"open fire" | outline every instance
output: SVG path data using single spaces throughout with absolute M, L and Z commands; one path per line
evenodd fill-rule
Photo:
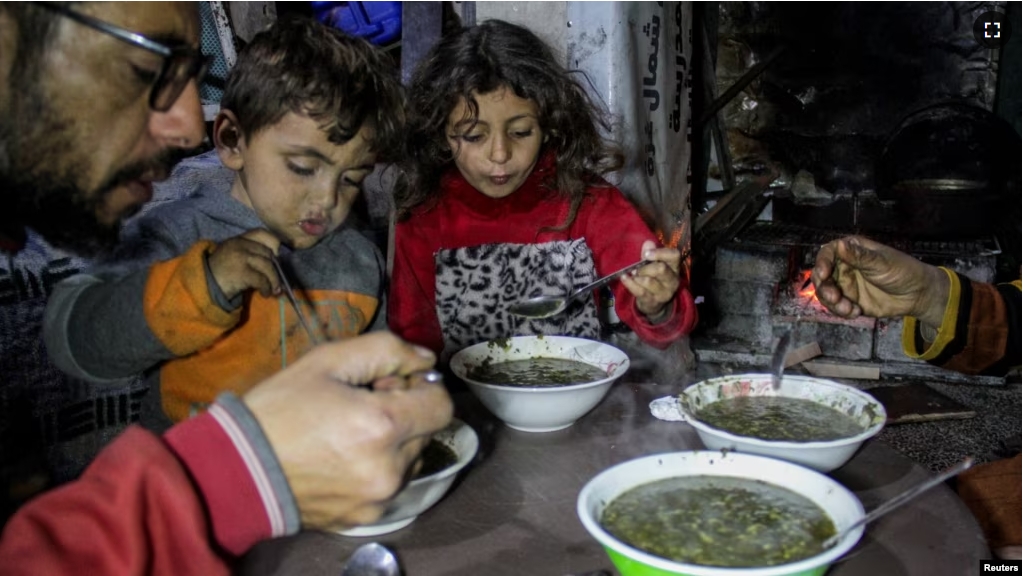
M 801 287 L 797 294 L 798 297 L 809 301 L 811 300 L 814 302 L 819 304 L 815 291 L 815 287 L 811 279 L 812 270 L 806 270 L 800 273 L 800 277 L 797 283 Z
M 666 234 L 659 230 L 655 232 L 658 240 L 663 246 L 679 249 L 681 241 L 685 237 L 686 225 L 682 224 L 675 229 L 670 234 Z M 682 250 L 684 256 L 681 265 L 681 271 L 687 274 L 690 268 L 691 255 L 687 254 L 685 250 Z
M 679 227 L 667 235 L 663 231 L 658 231 L 656 235 L 661 244 L 668 247 L 677 248 L 685 232 L 685 225 Z
M 765 222 L 754 224 L 716 250 L 713 274 L 705 292 L 713 313 L 704 316 L 714 322 L 692 341 L 694 350 L 702 360 L 732 363 L 760 369 L 781 331 L 789 327 L 795 330 L 794 345 L 818 344 L 822 356 L 816 362 L 854 366 L 860 370 L 902 377 L 926 375 L 940 380 L 947 378 L 940 370 L 906 357 L 902 350 L 902 319 L 843 318 L 830 313 L 820 303 L 810 279 L 817 248 L 841 233 L 812 230 L 792 225 Z M 986 240 L 956 242 L 912 241 L 892 237 L 887 243 L 934 264 L 948 266 L 985 281 L 993 277 L 995 249 L 989 248 Z

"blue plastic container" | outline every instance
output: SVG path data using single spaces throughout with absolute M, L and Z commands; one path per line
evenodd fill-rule
M 400 38 L 402 19 L 402 3 L 394 1 L 369 1 L 365 2 L 312 2 L 314 13 L 319 21 L 355 36 L 360 36 L 377 45 L 385 45 Z

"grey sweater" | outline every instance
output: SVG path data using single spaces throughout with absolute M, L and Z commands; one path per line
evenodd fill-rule
M 247 389 L 296 359 L 312 345 L 285 297 L 265 298 L 253 292 L 228 302 L 215 283 L 206 263 L 206 252 L 216 243 L 264 226 L 253 211 L 229 196 L 230 181 L 212 179 L 201 186 L 197 195 L 160 206 L 134 221 L 114 256 L 57 285 L 47 307 L 44 334 L 49 356 L 62 371 L 92 382 L 116 382 L 144 372 L 160 387 L 162 409 L 176 421 L 212 401 L 222 390 L 243 394 Z M 385 329 L 385 265 L 379 249 L 350 220 L 314 247 L 294 252 L 282 246 L 278 257 L 307 312 L 330 339 L 349 337 L 370 330 Z

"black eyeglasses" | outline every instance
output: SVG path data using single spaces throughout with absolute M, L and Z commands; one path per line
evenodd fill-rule
M 49 2 L 32 2 L 37 6 L 50 10 L 96 30 L 112 36 L 120 40 L 157 54 L 164 58 L 164 63 L 159 74 L 152 87 L 149 100 L 150 109 L 163 113 L 171 108 L 192 78 L 200 83 L 208 70 L 211 58 L 188 46 L 169 46 L 137 33 L 69 9 L 62 5 Z

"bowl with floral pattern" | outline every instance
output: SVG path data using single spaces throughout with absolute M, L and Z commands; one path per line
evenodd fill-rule
M 785 375 L 778 390 L 774 389 L 771 374 L 745 374 L 718 377 L 699 382 L 685 389 L 678 397 L 680 410 L 687 422 L 693 426 L 706 447 L 715 450 L 726 449 L 778 458 L 806 466 L 827 473 L 845 464 L 865 442 L 880 432 L 886 420 L 886 413 L 882 404 L 872 396 L 851 386 L 815 377 L 796 375 Z M 765 426 L 758 426 L 764 419 L 763 412 L 747 412 L 747 417 L 730 427 L 711 420 L 709 415 L 723 405 L 717 403 L 741 398 L 750 407 L 761 398 L 777 407 L 779 398 L 807 401 L 796 405 L 814 407 L 813 414 L 807 413 L 806 419 L 817 417 L 836 433 L 826 435 L 819 439 L 792 438 L 767 431 Z M 829 408 L 838 413 L 821 411 L 820 407 Z M 829 422 L 827 414 L 833 415 Z

